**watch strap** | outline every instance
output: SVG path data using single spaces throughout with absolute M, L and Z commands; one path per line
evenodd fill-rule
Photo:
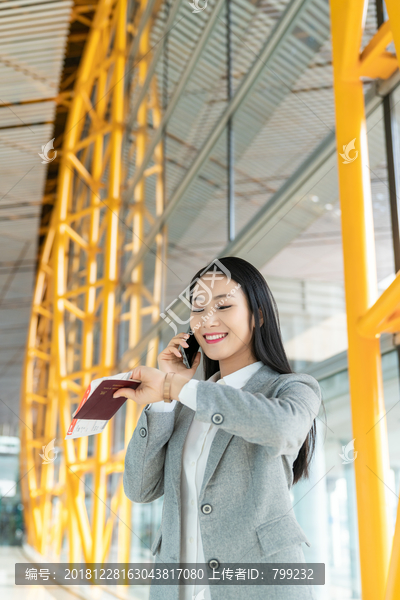
M 164 402 L 172 403 L 172 400 L 170 396 L 171 385 L 171 381 L 175 373 L 174 372 L 171 372 L 167 373 L 164 380 L 163 397 Z

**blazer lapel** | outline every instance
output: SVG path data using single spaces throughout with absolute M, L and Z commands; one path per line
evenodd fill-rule
M 178 500 L 180 497 L 180 489 L 182 469 L 182 456 L 183 448 L 187 433 L 195 414 L 193 410 L 180 402 L 176 408 L 177 413 L 174 439 L 169 442 L 171 457 L 171 463 L 174 465 L 173 472 L 174 479 L 173 484 Z M 207 461 L 203 480 L 199 496 L 199 500 L 201 500 L 204 490 L 215 470 L 225 450 L 233 435 L 220 428 L 215 435 L 211 445 L 209 455 Z M 255 392 L 265 384 L 266 379 L 275 377 L 280 374 L 265 364 L 253 374 L 247 382 L 241 389 L 244 391 Z M 210 381 L 216 380 L 219 374 L 215 374 Z
M 223 429 L 219 428 L 211 444 L 209 455 L 207 461 L 203 480 L 199 496 L 199 501 L 201 502 L 205 488 L 213 474 L 223 454 L 233 435 Z M 266 378 L 275 377 L 278 373 L 266 365 L 265 364 L 256 371 L 256 372 L 241 389 L 244 391 L 255 392 L 265 383 Z

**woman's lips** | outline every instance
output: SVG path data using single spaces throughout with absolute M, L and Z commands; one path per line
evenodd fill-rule
M 228 334 L 225 334 L 225 336 L 217 339 L 207 339 L 205 336 L 204 338 L 206 342 L 206 343 L 210 344 L 214 344 L 222 341 L 226 338 Z

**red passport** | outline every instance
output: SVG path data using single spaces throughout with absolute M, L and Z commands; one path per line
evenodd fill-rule
M 122 388 L 128 388 L 135 389 L 139 386 L 141 382 L 132 380 L 125 380 L 107 379 L 100 383 L 89 397 L 85 399 L 86 393 L 73 418 L 76 419 L 82 419 L 99 420 L 103 421 L 110 420 L 119 409 L 126 402 L 127 398 L 123 397 L 113 398 L 115 391 Z M 87 391 L 87 396 L 90 392 L 90 385 Z

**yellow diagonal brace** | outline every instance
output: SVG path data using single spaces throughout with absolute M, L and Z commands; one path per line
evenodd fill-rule
M 391 316 L 400 306 L 400 273 L 398 273 L 396 277 L 390 285 L 380 296 L 377 300 L 359 320 L 357 326 L 357 331 L 364 337 L 373 339 L 379 335 L 381 331 L 384 331 L 384 324 L 389 320 Z
M 390 23 L 387 21 L 381 25 L 377 32 L 370 41 L 361 54 L 359 65 L 358 77 L 364 76 L 373 78 L 378 77 L 385 79 L 391 75 L 397 68 L 397 58 L 384 50 L 393 40 L 393 36 Z

